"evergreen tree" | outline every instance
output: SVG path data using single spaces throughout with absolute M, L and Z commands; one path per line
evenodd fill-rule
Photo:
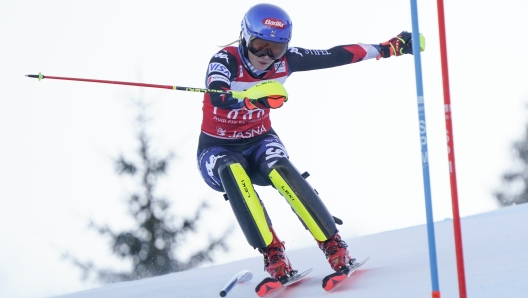
M 519 161 L 517 170 L 510 171 L 502 175 L 503 185 L 500 190 L 494 193 L 495 197 L 502 206 L 506 206 L 514 204 L 519 204 L 528 202 L 528 126 L 527 124 L 523 139 L 514 143 L 512 149 L 515 159 Z
M 201 219 L 202 213 L 208 206 L 204 201 L 192 217 L 180 220 L 178 225 L 176 219 L 169 212 L 170 203 L 166 199 L 156 196 L 156 187 L 159 178 L 167 173 L 172 154 L 162 158 L 158 158 L 153 155 L 149 138 L 146 132 L 145 108 L 143 107 L 137 122 L 139 126 L 137 138 L 139 142 L 139 162 L 133 162 L 121 155 L 115 161 L 117 173 L 121 175 L 128 175 L 140 181 L 141 191 L 132 193 L 128 201 L 129 213 L 136 223 L 136 228 L 127 231 L 115 232 L 106 225 L 99 225 L 90 221 L 90 227 L 96 229 L 100 234 L 110 238 L 113 252 L 120 258 L 132 261 L 132 269 L 128 272 L 119 272 L 115 270 L 98 268 L 90 262 L 82 262 L 68 254 L 64 255 L 83 271 L 83 280 L 95 274 L 98 280 L 104 282 L 113 282 L 135 280 L 189 269 L 214 260 L 214 253 L 219 250 L 228 251 L 226 241 L 227 235 L 231 233 L 231 228 L 218 238 L 210 239 L 206 247 L 196 252 L 185 262 L 176 257 L 176 250 L 186 243 L 186 238 L 189 234 L 197 232 L 198 224 Z

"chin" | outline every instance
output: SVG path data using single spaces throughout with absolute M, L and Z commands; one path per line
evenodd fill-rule
M 269 68 L 272 64 L 273 63 L 271 63 L 264 65 L 259 65 L 258 67 L 254 67 L 258 70 L 265 70 Z

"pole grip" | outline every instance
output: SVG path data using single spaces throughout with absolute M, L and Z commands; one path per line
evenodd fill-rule
M 231 280 L 221 289 L 220 294 L 221 297 L 225 297 L 230 290 L 238 283 L 243 283 L 251 280 L 253 275 L 252 275 L 251 271 L 247 270 L 242 270 L 244 271 L 241 271 L 231 278 Z

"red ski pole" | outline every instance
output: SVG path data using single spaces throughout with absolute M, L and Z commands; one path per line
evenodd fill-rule
M 40 73 L 37 75 L 25 75 L 28 77 L 33 78 L 37 78 L 39 81 L 43 79 L 53 79 L 62 80 L 77 81 L 99 83 L 113 84 L 145 87 L 158 88 L 175 90 L 197 92 L 208 93 L 231 94 L 236 93 L 236 91 L 224 90 L 207 89 L 187 87 L 174 86 L 170 85 L 164 85 L 152 84 L 129 82 L 117 81 L 103 80 L 93 79 L 75 78 L 67 77 L 49 76 L 45 76 Z
M 263 81 L 255 85 L 244 91 L 226 90 L 207 89 L 166 85 L 151 84 L 130 82 L 116 81 L 91 79 L 64 77 L 50 76 L 45 76 L 40 73 L 37 75 L 25 75 L 28 77 L 33 78 L 37 78 L 39 81 L 43 79 L 51 79 L 75 81 L 112 84 L 146 87 L 167 89 L 185 91 L 206 93 L 229 94 L 234 98 L 241 99 L 248 98 L 252 100 L 267 97 L 271 98 L 273 100 L 277 100 L 280 98 L 283 102 L 287 100 L 288 95 L 285 89 L 281 83 L 273 80 Z

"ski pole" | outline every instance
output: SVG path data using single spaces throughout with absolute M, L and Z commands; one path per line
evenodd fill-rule
M 53 79 L 62 80 L 77 81 L 99 83 L 113 84 L 124 85 L 135 86 L 156 88 L 169 89 L 175 90 L 197 92 L 208 93 L 229 94 L 233 94 L 234 92 L 229 90 L 227 91 L 223 90 L 207 89 L 187 87 L 174 86 L 170 85 L 162 85 L 141 83 L 129 82 L 115 81 L 105 80 L 91 79 L 77 78 L 65 77 L 49 76 L 45 76 L 39 72 L 38 76 L 30 74 L 25 77 L 36 78 L 40 81 L 43 79 Z
M 90 79 L 65 77 L 49 76 L 45 76 L 39 72 L 38 75 L 30 74 L 25 76 L 31 78 L 36 78 L 40 81 L 44 79 L 51 79 L 75 81 L 112 84 L 146 87 L 167 89 L 185 91 L 206 93 L 229 94 L 234 98 L 241 99 L 247 98 L 256 99 L 263 97 L 272 97 L 274 96 L 283 97 L 285 102 L 287 100 L 288 94 L 280 82 L 271 80 L 261 82 L 250 88 L 243 91 L 227 90 L 207 89 L 166 85 L 151 84 L 131 82 Z
M 220 294 L 221 297 L 225 297 L 230 290 L 238 283 L 243 283 L 251 280 L 252 279 L 252 275 L 251 271 L 247 270 L 243 270 L 238 273 L 234 276 L 232 278 L 225 286 L 221 289 Z

